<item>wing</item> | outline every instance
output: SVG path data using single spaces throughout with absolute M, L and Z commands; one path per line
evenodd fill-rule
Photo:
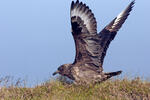
M 74 38 L 76 49 L 76 54 L 74 64 L 76 63 L 83 62 L 84 64 L 88 64 L 89 65 L 93 67 L 91 68 L 99 68 L 100 62 L 99 56 L 100 42 L 99 37 L 97 33 L 97 25 L 96 20 L 93 13 L 92 12 L 89 8 L 89 7 L 82 3 L 77 0 L 76 2 L 72 1 L 71 8 L 71 20 L 72 30 L 72 34 Z
M 106 52 L 108 48 L 110 43 L 114 38 L 116 36 L 117 32 L 121 27 L 127 18 L 130 13 L 130 12 L 132 9 L 135 2 L 135 0 L 133 0 L 127 7 L 124 11 L 123 11 L 109 24 L 101 31 L 99 35 L 101 40 L 101 46 L 103 50 L 102 51 L 101 62 L 103 63 L 104 58 L 106 54 Z

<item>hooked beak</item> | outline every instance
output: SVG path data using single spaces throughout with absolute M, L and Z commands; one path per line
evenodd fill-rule
M 58 69 L 57 71 L 53 73 L 53 76 L 59 73 Z

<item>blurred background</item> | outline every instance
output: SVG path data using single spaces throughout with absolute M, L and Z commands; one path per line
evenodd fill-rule
M 10 76 L 27 80 L 28 86 L 32 86 L 48 80 L 49 78 L 53 78 L 52 73 L 61 65 L 67 63 L 71 63 L 74 61 L 75 53 L 75 47 L 73 39 L 71 34 L 70 13 L 70 8 L 71 0 L 1 0 L 0 3 L 0 77 Z M 135 6 L 129 17 L 123 26 L 118 33 L 115 39 L 111 44 L 104 61 L 104 71 L 107 72 L 112 71 L 123 70 L 122 77 L 134 77 L 138 76 L 146 79 L 150 79 L 150 33 L 150 15 L 149 11 L 150 7 L 150 0 L 136 0 Z M 102 29 L 123 10 L 124 10 L 131 1 L 132 0 L 81 0 L 85 3 L 91 8 L 97 20 L 98 26 L 98 32 Z

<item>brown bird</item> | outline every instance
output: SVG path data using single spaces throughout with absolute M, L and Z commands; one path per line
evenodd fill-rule
M 65 64 L 60 66 L 57 71 L 52 74 L 54 75 L 58 73 L 63 76 L 66 76 L 71 79 L 75 81 L 74 82 L 78 84 L 83 83 L 88 84 L 95 83 L 99 83 L 108 79 L 114 76 L 121 74 L 122 71 L 111 72 L 107 73 L 103 72 L 103 63 L 106 52 L 109 46 L 111 41 L 113 40 L 116 35 L 118 30 L 120 29 L 122 25 L 125 21 L 130 13 L 135 2 L 135 0 L 132 1 L 127 7 L 124 11 L 123 11 L 106 26 L 101 32 L 97 33 L 97 23 L 95 18 L 94 15 L 89 7 L 84 4 L 78 0 L 76 2 L 72 1 L 71 7 L 71 11 L 70 13 L 71 17 L 72 33 L 75 42 L 76 50 L 76 54 L 74 62 L 71 64 Z

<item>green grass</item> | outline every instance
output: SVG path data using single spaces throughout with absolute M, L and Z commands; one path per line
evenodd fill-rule
M 78 86 L 74 84 L 67 84 L 63 82 L 55 80 L 48 81 L 41 85 L 33 88 L 28 88 L 24 86 L 20 86 L 18 81 L 14 84 L 8 84 L 11 86 L 5 86 L 1 87 L 0 92 L 0 100 L 150 100 L 150 82 L 143 81 L 138 78 L 136 78 L 132 80 L 127 79 L 111 80 L 106 81 L 100 84 L 97 84 L 93 86 Z M 3 82 L 1 81 L 0 81 L 1 83 Z M 17 86 L 16 84 L 17 82 Z

